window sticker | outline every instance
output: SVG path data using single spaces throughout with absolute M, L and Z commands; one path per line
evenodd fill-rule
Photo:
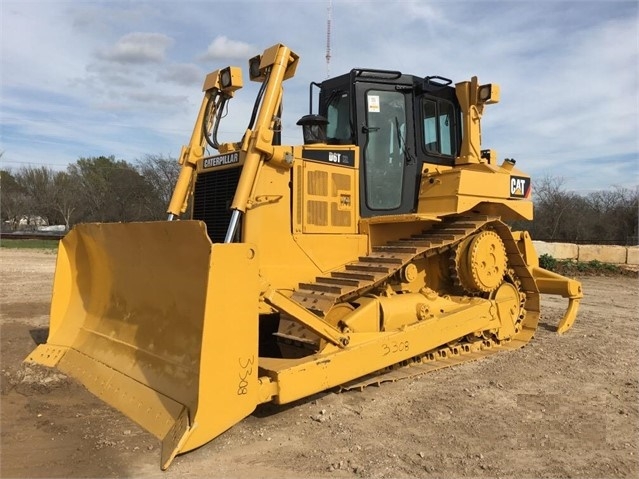
M 377 95 L 368 95 L 368 112 L 380 112 L 380 105 L 379 96 Z

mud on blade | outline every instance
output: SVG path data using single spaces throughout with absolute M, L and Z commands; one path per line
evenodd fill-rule
M 162 441 L 162 467 L 166 468 L 177 453 L 184 452 L 204 444 L 252 412 L 257 404 L 258 272 L 255 248 L 246 244 L 211 244 L 203 223 L 193 221 L 116 224 L 86 224 L 77 226 L 60 243 L 54 282 L 48 343 L 39 346 L 26 360 L 57 368 L 81 381 L 92 393 L 124 413 Z M 239 385 L 240 372 L 246 384 Z M 250 363 L 254 368 L 242 368 Z

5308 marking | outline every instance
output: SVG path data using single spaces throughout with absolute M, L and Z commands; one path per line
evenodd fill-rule
M 239 373 L 239 380 L 237 394 L 239 396 L 248 394 L 248 377 L 252 374 L 253 370 L 254 360 L 254 356 L 244 361 L 239 357 L 239 363 L 241 370 Z
M 389 354 L 393 354 L 401 352 L 408 351 L 410 346 L 409 341 L 400 341 L 398 342 L 394 341 L 387 343 L 382 344 L 383 356 L 385 356 Z

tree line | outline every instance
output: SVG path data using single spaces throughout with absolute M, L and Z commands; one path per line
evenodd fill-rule
M 621 187 L 581 194 L 566 190 L 564 179 L 560 177 L 546 176 L 533 182 L 534 220 L 529 222 L 515 222 L 513 228 L 529 230 L 533 239 L 547 241 L 577 243 L 631 245 L 638 245 L 639 201 L 639 188 L 630 189 Z
M 42 219 L 50 225 L 65 225 L 67 230 L 75 224 L 89 222 L 121 222 L 158 220 L 166 218 L 166 209 L 180 169 L 176 159 L 159 155 L 149 155 L 133 163 L 104 156 L 79 159 L 64 171 L 56 171 L 47 167 L 22 167 L 16 171 L 0 170 L 0 210 L 3 229 L 34 228 L 36 222 Z
M 66 171 L 55 171 L 46 167 L 24 167 L 14 171 L 0 170 L 0 210 L 3 229 L 17 229 L 20 223 L 35 218 L 43 218 L 50 224 L 64 225 L 68 229 L 78 222 L 117 222 L 163 220 L 180 168 L 175 158 L 158 155 L 149 155 L 132 163 L 105 156 L 81 158 L 67 167 Z M 533 182 L 534 221 L 514 222 L 513 228 L 530 230 L 533 239 L 562 242 L 613 244 L 637 244 L 639 208 L 639 189 L 616 188 L 583 194 L 579 194 L 566 190 L 563 178 L 547 176 Z M 21 227 L 35 227 L 27 224 Z

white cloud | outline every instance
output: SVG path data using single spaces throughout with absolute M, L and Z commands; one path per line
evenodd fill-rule
M 217 36 L 210 44 L 204 54 L 200 55 L 199 59 L 204 61 L 224 59 L 240 59 L 244 60 L 255 55 L 256 51 L 255 47 L 247 43 L 241 41 L 231 40 L 225 36 Z
M 294 122 L 308 111 L 308 83 L 325 79 L 326 0 L 217 1 L 214 38 L 205 2 L 105 1 L 78 2 L 2 0 L 0 120 L 3 160 L 65 163 L 90 154 L 111 154 L 127 160 L 141 153 L 176 153 L 189 136 L 202 98 L 201 86 L 206 72 L 232 63 L 243 65 L 246 80 L 246 60 L 278 42 L 284 43 L 302 57 L 295 77 L 285 83 L 283 141 L 294 144 L 301 143 L 301 132 Z M 459 82 L 477 74 L 481 82 L 496 82 L 502 86 L 502 102 L 485 110 L 483 133 L 484 146 L 496 149 L 501 157 L 515 157 L 519 168 L 538 177 L 548 172 L 569 178 L 568 187 L 578 189 L 637 184 L 639 117 L 638 71 L 639 55 L 636 1 L 592 2 L 564 1 L 524 2 L 464 2 L 333 0 L 331 75 L 339 75 L 355 67 L 394 69 L 417 75 L 441 75 Z M 220 126 L 222 141 L 238 141 L 246 127 L 258 85 L 247 81 L 229 105 L 229 113 Z M 282 11 L 286 10 L 286 26 L 282 24 Z
M 105 1 L 94 0 L 78 2 L 69 2 L 68 10 L 70 19 L 69 23 L 76 32 L 87 33 L 92 33 L 99 37 L 110 36 L 113 32 L 118 30 L 127 31 L 136 30 L 138 26 L 156 22 L 165 15 L 164 9 L 157 9 L 157 2 L 147 3 L 141 1 L 121 3 L 116 6 L 109 0 Z
M 543 166 L 557 167 L 567 160 L 577 159 L 604 158 L 637 152 L 636 136 L 639 129 L 637 118 L 638 109 L 637 70 L 628 66 L 639 64 L 639 53 L 636 43 L 629 40 L 637 37 L 637 24 L 633 17 L 602 22 L 585 31 L 571 30 L 567 24 L 563 36 L 555 35 L 554 41 L 546 43 L 545 48 L 537 51 L 537 58 L 530 62 L 525 55 L 518 55 L 518 66 L 522 67 L 519 73 L 515 68 L 504 74 L 508 79 L 510 91 L 504 94 L 504 101 L 495 110 L 498 120 L 509 124 L 510 134 L 500 139 L 488 132 L 490 139 L 511 146 L 522 157 L 535 155 Z M 491 108 L 487 116 L 494 116 Z
M 179 64 L 174 64 L 168 65 L 158 72 L 158 79 L 161 81 L 171 82 L 180 85 L 190 87 L 203 83 L 204 77 L 204 73 L 197 65 L 188 63 L 186 64 L 181 63 Z
M 65 90 L 67 78 L 84 70 L 85 62 L 91 43 L 89 38 L 77 38 L 71 30 L 60 26 L 66 26 L 66 15 L 63 8 L 56 8 L 55 2 L 12 2 L 2 1 L 0 18 L 0 65 L 2 88 L 32 88 L 37 91 L 54 93 Z M 25 105 L 30 102 L 26 97 Z
M 150 33 L 134 32 L 123 36 L 111 47 L 97 53 L 98 58 L 111 62 L 127 64 L 134 64 L 157 63 L 164 61 L 167 48 L 173 43 L 173 39 L 166 35 L 158 33 Z

